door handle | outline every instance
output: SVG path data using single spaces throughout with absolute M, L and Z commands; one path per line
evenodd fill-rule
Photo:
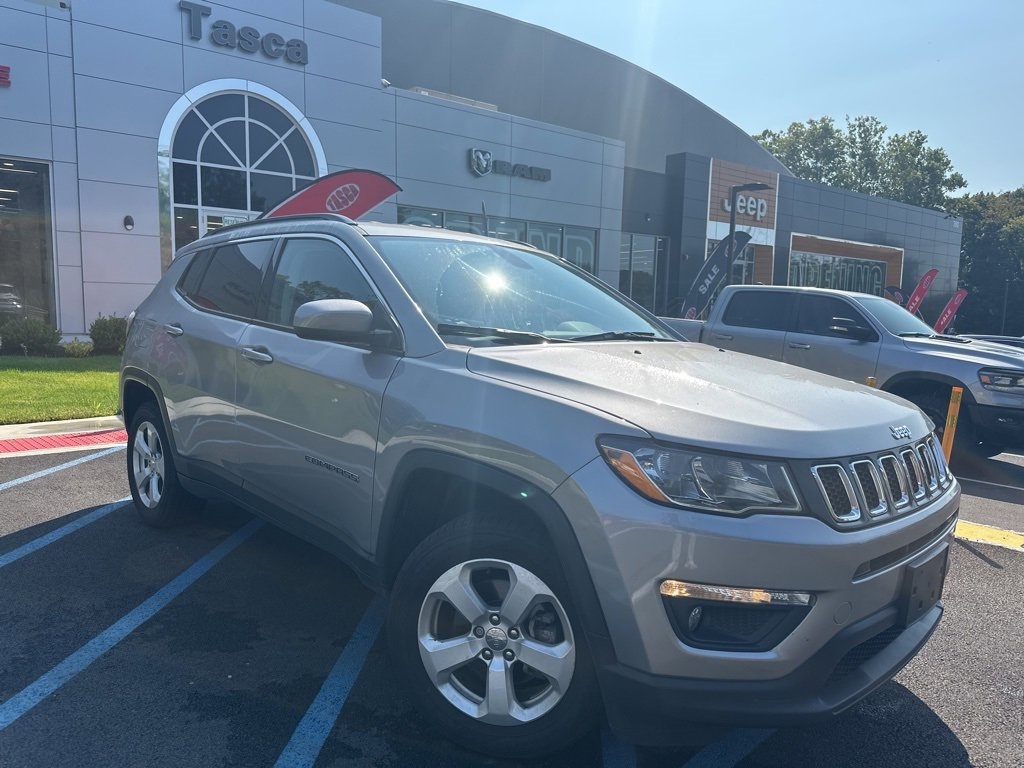
M 797 343 L 793 342 L 788 344 L 789 348 L 794 349 L 807 350 L 811 349 L 811 344 Z
M 243 347 L 241 351 L 242 357 L 253 362 L 265 364 L 268 363 L 272 363 L 274 359 L 270 354 L 265 351 L 260 351 L 264 348 Z
M 184 332 L 180 325 L 176 324 L 165 324 L 163 327 L 166 333 L 172 336 L 177 337 L 181 336 Z
M 713 334 L 716 339 L 733 340 L 733 335 L 717 333 Z

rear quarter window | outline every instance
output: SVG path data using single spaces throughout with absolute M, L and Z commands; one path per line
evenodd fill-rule
M 725 325 L 773 330 L 787 330 L 790 322 L 795 295 L 791 293 L 767 291 L 740 291 L 735 293 L 726 308 L 722 321 Z
M 182 280 L 179 289 L 190 302 L 201 309 L 247 319 L 255 318 L 257 300 L 265 269 L 275 246 L 275 240 L 267 239 L 227 244 L 201 254 L 189 268 Z

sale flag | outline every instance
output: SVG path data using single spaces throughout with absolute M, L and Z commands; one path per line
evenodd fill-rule
M 936 333 L 943 333 L 950 323 L 956 314 L 959 308 L 968 294 L 967 290 L 961 289 L 955 292 L 941 313 L 934 327 Z
M 715 248 L 699 270 L 686 298 L 679 316 L 689 319 L 694 319 L 704 312 L 725 276 L 728 259 L 730 237 L 728 234 Z M 751 239 L 750 233 L 739 231 L 734 234 L 733 254 L 737 257 Z
M 401 189 L 396 183 L 386 176 L 374 171 L 358 169 L 351 169 L 331 173 L 316 180 L 308 186 L 296 192 L 259 217 L 263 219 L 305 213 L 338 213 L 353 219 L 357 219 Z
M 930 269 L 922 277 L 907 302 L 906 309 L 913 314 L 917 312 L 926 294 L 938 273 L 938 269 Z

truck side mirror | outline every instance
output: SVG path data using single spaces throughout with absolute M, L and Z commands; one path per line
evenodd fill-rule
M 859 325 L 853 320 L 849 318 L 837 317 L 833 317 L 829 330 L 840 335 L 846 336 L 854 340 L 861 341 L 876 340 L 876 335 L 874 330 L 868 327 Z

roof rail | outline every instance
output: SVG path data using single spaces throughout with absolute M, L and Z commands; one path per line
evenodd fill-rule
M 210 235 L 243 227 L 258 222 L 287 221 L 309 219 L 323 219 L 332 220 L 352 225 L 358 225 L 358 222 L 350 218 L 340 214 L 327 212 L 295 214 L 283 216 L 276 216 L 272 218 L 257 218 L 249 221 L 239 222 L 225 226 L 220 227 L 215 230 L 205 233 L 203 237 Z

